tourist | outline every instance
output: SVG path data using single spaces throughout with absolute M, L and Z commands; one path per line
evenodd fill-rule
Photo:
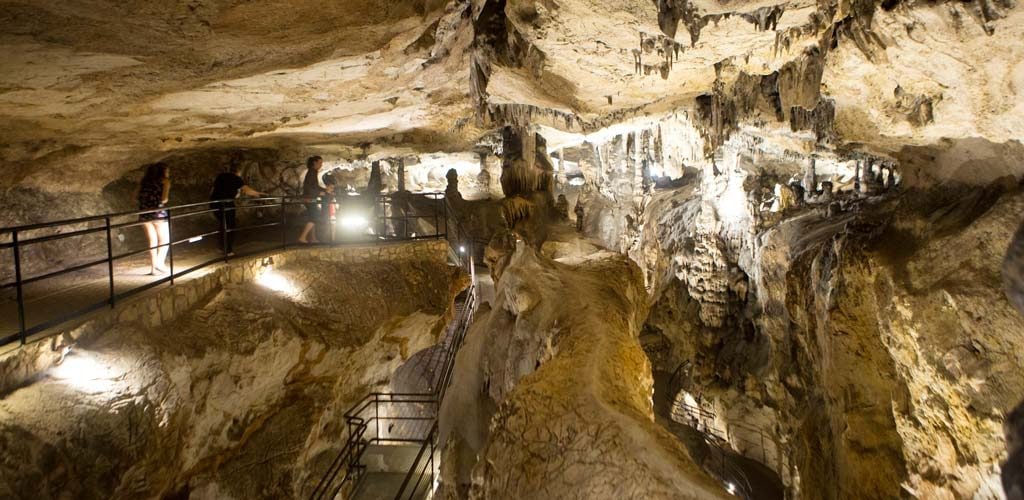
M 166 206 L 169 197 L 170 181 L 169 177 L 170 173 L 168 165 L 162 162 L 148 165 L 139 187 L 137 198 L 139 211 L 150 211 L 139 215 L 148 238 L 151 268 L 149 275 L 168 272 L 164 265 L 169 248 L 169 235 L 168 214 L 167 210 L 155 210 Z
M 242 168 L 241 163 L 233 163 L 229 171 L 218 175 L 215 179 L 213 187 L 211 191 L 210 200 L 216 202 L 211 204 L 211 208 L 216 209 L 214 214 L 222 228 L 220 243 L 227 256 L 234 256 L 233 246 L 235 233 L 233 232 L 237 226 L 236 221 L 236 206 L 234 200 L 241 195 L 257 197 L 267 194 L 256 190 L 245 184 L 241 176 Z
M 303 195 L 306 211 L 306 223 L 297 241 L 304 244 L 312 244 L 319 243 L 315 229 L 316 224 L 322 220 L 323 210 L 318 198 L 323 195 L 333 191 L 333 186 L 326 187 L 321 186 L 319 174 L 323 161 L 320 156 L 313 156 L 307 159 L 307 171 L 303 183 Z

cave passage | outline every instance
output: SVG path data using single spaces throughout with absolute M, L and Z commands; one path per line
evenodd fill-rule
M 34 0 L 4 3 L 0 40 L 0 498 L 207 499 L 863 499 L 1024 500 L 1024 183 L 1024 8 L 1010 0 L 753 1 L 663 0 L 224 0 L 152 1 Z

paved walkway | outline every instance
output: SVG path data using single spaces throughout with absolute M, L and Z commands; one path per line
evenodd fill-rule
M 66 316 L 76 316 L 78 312 L 98 304 L 107 304 L 110 296 L 110 284 L 107 262 L 86 269 L 57 276 L 29 284 L 24 287 L 25 307 L 25 324 L 27 329 Z M 168 277 L 168 275 L 149 275 L 150 268 L 148 252 L 114 262 L 114 294 L 125 293 Z M 208 239 L 191 244 L 175 245 L 173 262 L 175 274 L 221 256 L 216 239 Z M 16 291 L 13 287 L 4 290 L 0 298 L 0 344 L 11 337 L 19 335 L 19 321 Z M 262 246 L 268 249 L 273 246 L 265 243 L 250 243 L 241 251 L 255 250 Z M 191 273 L 183 276 L 176 276 L 175 280 L 190 280 L 202 274 Z M 63 264 L 46 271 L 51 272 L 70 265 Z
M 109 307 L 110 285 L 107 262 L 86 269 L 53 277 L 29 284 L 24 287 L 26 329 L 30 330 L 48 322 L 68 320 L 93 308 Z M 182 273 L 196 266 L 212 261 L 216 262 L 223 256 L 217 236 L 212 236 L 193 243 L 185 242 L 174 246 L 173 263 L 176 281 L 187 281 L 204 275 L 207 269 L 200 269 L 186 274 Z M 166 274 L 151 276 L 148 251 L 134 256 L 114 261 L 114 295 L 126 293 L 168 278 Z M 18 307 L 15 287 L 0 290 L 0 353 L 17 346 L 20 333 Z M 240 234 L 235 247 L 236 253 L 243 254 L 277 250 L 281 247 L 280 233 L 276 231 L 265 231 L 246 239 Z M 28 278 L 72 266 L 76 263 L 63 263 L 41 272 L 24 276 Z M 289 238 L 289 246 L 300 244 Z M 171 285 L 167 280 L 156 287 Z M 288 235 L 297 234 L 297 228 Z M 94 260 L 100 257 L 90 256 Z

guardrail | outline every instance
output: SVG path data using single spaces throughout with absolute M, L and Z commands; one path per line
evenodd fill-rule
M 760 462 L 768 467 L 777 466 L 780 477 L 789 465 L 784 462 L 785 455 L 778 453 L 782 449 L 781 444 L 777 439 L 755 426 L 740 422 L 727 423 L 724 428 L 707 423 L 716 421 L 716 414 L 705 409 L 681 402 L 676 402 L 673 406 L 691 420 L 695 429 L 741 454 L 756 460 L 757 456 L 751 456 L 743 451 L 753 448 L 760 449 Z M 782 455 L 783 462 L 773 463 L 773 457 L 768 454 L 768 444 L 776 449 L 776 455 Z M 752 439 L 743 435 L 756 436 Z
M 688 424 L 703 435 L 709 444 L 721 450 L 727 450 L 749 459 L 758 461 L 769 469 L 774 470 L 781 480 L 791 472 L 787 454 L 782 453 L 782 444 L 775 438 L 758 427 L 741 422 L 731 422 L 722 427 L 715 425 L 717 418 L 715 413 L 699 405 L 694 405 L 678 400 L 673 403 L 673 412 L 688 420 Z M 741 470 L 733 464 L 728 463 L 723 455 L 709 464 L 713 471 L 720 474 L 723 479 L 734 483 L 740 491 L 749 493 L 749 482 Z M 750 449 L 760 449 L 760 457 L 750 453 Z M 774 448 L 775 454 L 769 454 L 768 445 Z M 745 436 L 755 436 L 750 438 Z
M 468 237 L 441 193 L 342 196 L 331 198 L 270 197 L 245 199 L 232 206 L 236 200 L 216 200 L 140 211 L 124 212 L 13 227 L 0 228 L 0 252 L 11 251 L 8 270 L 0 266 L 0 276 L 9 281 L 0 284 L 0 292 L 14 291 L 17 310 L 16 334 L 0 336 L 0 347 L 18 341 L 24 345 L 30 336 L 103 307 L 112 307 L 122 299 L 176 279 L 214 263 L 276 249 L 284 249 L 294 244 L 289 242 L 289 219 L 299 214 L 302 205 L 318 204 L 325 209 L 329 245 L 360 243 L 364 244 L 444 238 L 456 249 L 463 248 L 463 252 L 454 252 L 464 266 Z M 85 305 L 69 306 L 72 310 L 46 311 L 43 318 L 30 318 L 26 310 L 30 297 L 26 296 L 26 286 L 46 282 L 58 290 L 61 284 L 52 280 L 88 270 L 107 280 L 106 292 L 100 301 L 92 299 Z M 72 264 L 56 269 L 26 269 L 26 252 L 43 243 L 97 236 L 105 243 L 102 257 L 95 256 L 80 258 Z M 166 248 L 168 273 L 147 283 L 119 290 L 115 264 L 160 248 Z M 169 237 L 167 243 L 117 253 L 114 233 L 146 224 L 138 216 L 166 211 Z M 221 246 L 197 261 L 183 262 L 174 251 L 214 236 L 219 236 Z M 244 234 L 250 235 L 250 243 L 260 242 L 261 248 L 235 254 L 228 252 L 228 238 Z M 249 224 L 228 228 L 226 214 L 233 211 L 237 214 L 254 214 Z M 209 231 L 209 224 L 217 214 L 220 220 L 218 228 Z M 205 217 L 207 224 L 203 224 L 197 217 Z
M 366 469 L 360 462 L 363 454 L 371 444 L 421 444 L 415 460 L 404 478 L 395 499 L 412 498 L 429 472 L 433 477 L 438 471 L 437 454 L 438 413 L 453 376 L 455 357 L 463 342 L 477 307 L 478 298 L 475 282 L 465 293 L 465 300 L 457 317 L 452 337 L 438 366 L 432 369 L 431 390 L 424 393 L 392 393 L 378 392 L 370 393 L 345 413 L 348 433 L 345 444 L 336 456 L 310 495 L 313 500 L 334 499 L 345 487 L 355 490 Z M 472 259 L 468 258 L 470 272 L 474 273 Z

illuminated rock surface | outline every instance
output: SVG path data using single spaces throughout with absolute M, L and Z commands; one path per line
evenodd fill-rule
M 178 495 L 196 498 L 284 498 L 305 496 L 344 441 L 339 439 L 345 428 L 343 413 L 370 390 L 385 387 L 395 369 L 416 352 L 433 344 L 444 326 L 455 283 L 451 270 L 441 262 L 415 259 L 374 264 L 343 264 L 313 259 L 262 274 L 251 283 L 220 288 L 181 318 L 153 330 L 125 321 L 87 343 L 76 346 L 61 364 L 42 373 L 38 379 L 6 395 L 0 403 L 0 437 L 6 458 L 0 470 L 0 496 L 44 498 L 152 498 Z
M 793 498 L 1002 498 L 999 469 L 1011 450 L 1020 449 L 1019 417 L 1003 422 L 1024 397 L 1020 292 L 1003 295 L 999 265 L 1024 208 L 1019 187 L 1024 168 L 1024 10 L 1014 1 L 599 0 L 171 1 L 32 0 L 6 2 L 0 12 L 0 226 L 131 209 L 144 164 L 163 159 L 172 166 L 171 204 L 206 200 L 213 175 L 238 162 L 250 184 L 279 196 L 299 193 L 306 157 L 317 153 L 345 191 L 365 189 L 376 161 L 384 191 L 443 192 L 468 230 L 477 259 L 496 280 L 497 294 L 466 345 L 456 399 L 447 407 L 443 492 L 447 498 L 667 497 L 719 495 L 727 485 L 699 454 L 700 424 L 737 429 L 720 447 L 765 464 Z M 296 496 L 303 480 L 293 472 L 234 473 L 246 481 L 204 479 L 209 471 L 298 470 L 330 445 L 311 430 L 325 407 L 335 411 L 397 366 L 398 346 L 380 342 L 389 332 L 421 330 L 442 312 L 422 305 L 397 315 L 418 326 L 359 316 L 358 338 L 334 345 L 309 318 L 348 312 L 276 296 L 253 285 L 224 290 L 188 317 L 152 332 L 120 324 L 81 362 L 114 366 L 125 348 L 133 354 L 115 398 L 81 395 L 76 417 L 56 428 L 40 416 L 64 410 L 31 391 L 79 395 L 55 378 L 38 381 L 0 399 L 7 442 L 35 460 L 5 462 L 6 471 L 43 471 L 52 494 L 74 479 L 83 495 L 146 496 L 191 491 L 202 497 Z M 654 420 L 651 371 L 668 375 L 666 400 L 703 405 L 707 422 Z M 42 244 L 26 253 L 32 273 L 51 262 L 67 264 L 101 244 Z M 54 443 L 74 438 L 112 458 L 86 462 L 56 453 Z M 294 422 L 300 436 L 277 443 L 255 430 L 264 419 Z M 405 290 L 379 290 L 380 301 L 407 304 L 419 295 L 418 283 Z M 260 388 L 258 402 L 208 391 L 240 384 Z M 344 391 L 310 375 L 328 365 L 352 384 Z M 214 387 L 191 383 L 196 370 L 240 379 Z M 291 323 L 269 318 L 258 304 L 288 308 Z M 253 355 L 275 360 L 259 378 L 242 377 L 258 365 Z M 166 461 L 176 473 L 137 476 Z M 10 254 L 0 252 L 0 276 L 11 276 Z M 133 437 L 172 444 L 152 452 Z M 299 377 L 303 389 L 281 391 L 289 377 Z M 175 352 L 205 361 L 181 366 Z M 209 336 L 191 332 L 212 320 Z M 276 450 L 257 459 L 246 450 Z
M 583 262 L 571 266 L 551 261 L 523 245 L 516 250 L 497 287 L 493 309 L 476 323 L 459 358 L 454 386 L 443 410 L 454 447 L 467 446 L 468 450 L 451 451 L 451 455 L 479 457 L 475 464 L 458 464 L 472 469 L 471 477 L 448 477 L 453 491 L 474 498 L 715 498 L 723 495 L 721 487 L 702 474 L 674 438 L 654 423 L 650 395 L 654 388 L 649 365 L 636 336 L 647 307 L 638 268 L 623 257 L 608 253 L 591 255 Z

